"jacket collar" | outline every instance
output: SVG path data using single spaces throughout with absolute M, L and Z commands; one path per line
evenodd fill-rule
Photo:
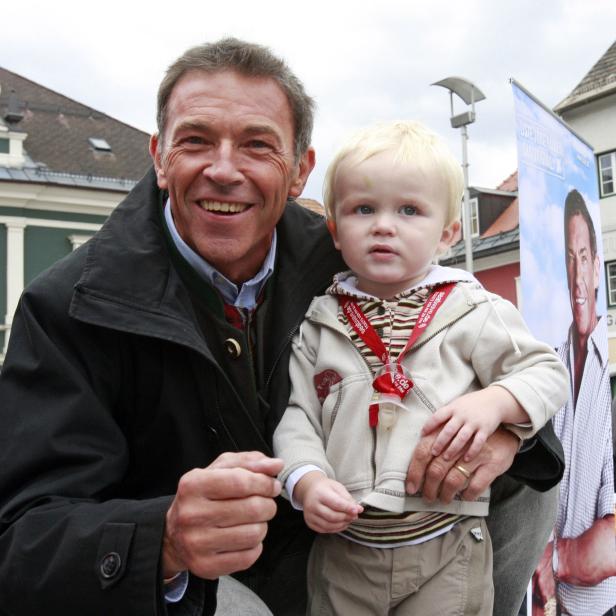
M 71 316 L 82 321 L 104 327 L 162 339 L 188 346 L 211 359 L 211 355 L 200 334 L 187 289 L 173 266 L 163 231 L 162 210 L 165 197 L 158 188 L 155 174 L 152 168 L 115 210 L 101 229 L 89 243 L 85 266 L 75 289 L 70 308 Z M 276 333 L 264 341 L 274 362 L 303 317 L 305 308 L 315 294 L 322 293 L 334 273 L 343 267 L 324 225 L 322 218 L 293 203 L 288 203 L 282 218 L 277 227 L 278 243 L 274 278 L 269 290 L 275 299 L 272 309 Z

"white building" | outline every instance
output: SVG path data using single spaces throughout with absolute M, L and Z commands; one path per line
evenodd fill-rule
M 0 67 L 0 366 L 5 352 L 13 314 L 23 287 L 43 270 L 91 237 L 100 227 L 112 210 L 130 190 L 149 167 L 148 134 L 138 130 L 27 79 Z

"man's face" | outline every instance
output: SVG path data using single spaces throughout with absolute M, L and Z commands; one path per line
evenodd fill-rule
M 585 338 L 591 334 L 597 322 L 595 292 L 599 285 L 599 260 L 598 255 L 592 256 L 590 236 L 588 227 L 583 217 L 575 213 L 569 220 L 567 228 L 567 274 L 570 300 L 574 323 L 579 335 Z
M 287 197 L 299 196 L 314 165 L 314 153 L 312 148 L 295 163 L 292 113 L 285 94 L 275 81 L 269 78 L 243 76 L 232 71 L 212 73 L 190 71 L 181 77 L 174 87 L 169 99 L 164 136 L 152 136 L 150 149 L 155 165 L 159 187 L 169 192 L 174 222 L 181 237 L 191 248 L 232 281 L 240 283 L 250 278 L 259 270 L 269 249 L 274 229 L 283 212 Z

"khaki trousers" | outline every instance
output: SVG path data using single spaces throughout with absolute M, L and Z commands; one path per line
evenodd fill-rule
M 459 523 L 449 532 L 421 544 L 396 548 L 376 548 L 366 547 L 335 535 L 318 535 L 313 546 L 308 567 L 308 616 L 492 616 L 493 595 L 491 543 L 484 518 L 469 518 Z M 483 539 L 476 537 L 478 527 Z

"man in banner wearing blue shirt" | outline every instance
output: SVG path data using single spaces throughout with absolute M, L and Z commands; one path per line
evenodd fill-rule
M 597 315 L 596 302 L 599 284 L 600 265 L 594 224 L 582 195 L 573 188 L 566 197 L 564 219 L 565 254 L 569 295 L 573 318 L 567 339 L 557 351 L 570 373 L 570 394 L 568 402 L 554 417 L 554 426 L 565 451 L 566 469 L 560 488 L 559 508 L 554 540 L 547 547 L 535 578 L 541 603 L 555 596 L 562 615 L 580 616 L 601 615 L 616 604 L 616 548 L 614 521 L 614 484 L 611 405 L 606 317 Z

